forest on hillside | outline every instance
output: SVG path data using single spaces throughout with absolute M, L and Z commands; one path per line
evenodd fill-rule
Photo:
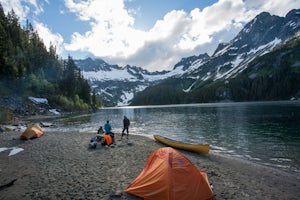
M 65 61 L 56 54 L 56 47 L 52 45 L 47 49 L 41 38 L 28 21 L 21 27 L 19 19 L 13 10 L 5 14 L 2 6 L 0 3 L 0 96 L 15 95 L 20 96 L 25 98 L 29 96 L 47 98 L 51 105 L 65 111 L 84 110 L 99 106 L 100 102 L 96 100 L 95 94 L 91 95 L 91 89 L 87 81 L 83 77 L 80 70 L 75 64 L 73 60 L 70 56 Z

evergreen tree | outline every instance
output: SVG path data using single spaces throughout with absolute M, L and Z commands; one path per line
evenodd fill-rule
M 24 28 L 22 29 L 19 23 L 19 19 L 13 10 L 6 15 L 0 3 L 0 94 L 1 96 L 4 88 L 7 93 L 12 93 L 26 96 L 29 95 L 51 99 L 52 103 L 71 110 L 75 108 L 78 109 L 86 109 L 91 103 L 91 90 L 89 84 L 83 77 L 80 70 L 69 55 L 67 61 L 60 60 L 56 52 L 56 47 L 51 43 L 49 49 L 47 49 L 38 34 L 33 28 L 31 24 L 27 20 Z

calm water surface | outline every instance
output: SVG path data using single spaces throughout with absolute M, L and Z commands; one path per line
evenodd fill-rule
M 55 123 L 57 127 L 48 129 L 45 131 L 65 131 L 96 132 L 97 128 L 105 123 L 107 119 L 111 122 L 114 132 L 120 133 L 122 128 L 122 119 L 125 114 L 131 121 L 130 130 L 132 134 L 142 134 L 151 137 L 155 134 L 163 135 L 180 141 L 196 143 L 207 143 L 211 144 L 211 151 L 228 156 L 232 156 L 281 169 L 300 176 L 300 101 L 290 101 L 284 102 L 267 102 L 233 103 L 198 104 L 163 106 L 127 107 L 119 108 L 110 108 L 104 109 L 97 113 L 63 117 L 55 119 L 49 122 Z

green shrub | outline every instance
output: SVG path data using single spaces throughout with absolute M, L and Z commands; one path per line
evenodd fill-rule
M 76 109 L 83 110 L 85 110 L 89 108 L 89 105 L 85 103 L 84 102 L 82 99 L 80 99 L 78 95 L 75 95 L 74 100 L 74 102 Z
M 4 108 L 0 107 L 0 121 L 5 123 L 11 121 L 13 118 L 13 114 L 11 110 L 9 109 Z

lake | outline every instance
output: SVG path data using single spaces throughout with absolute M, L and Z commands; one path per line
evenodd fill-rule
M 140 134 L 152 137 L 155 133 L 181 141 L 195 143 L 207 143 L 211 144 L 211 152 L 246 160 L 257 163 L 281 169 L 296 175 L 300 176 L 300 101 L 279 101 L 277 102 L 255 102 L 233 103 L 220 103 L 156 106 L 148 106 L 109 108 L 102 109 L 100 112 L 90 114 L 72 115 L 51 119 L 47 122 L 55 123 L 56 127 L 46 128 L 44 132 L 59 131 L 73 131 L 85 133 L 96 132 L 99 126 L 105 124 L 106 120 L 110 121 L 113 128 L 113 132 L 120 133 L 122 129 L 122 124 L 123 116 L 126 115 L 131 121 L 130 130 L 130 134 Z

